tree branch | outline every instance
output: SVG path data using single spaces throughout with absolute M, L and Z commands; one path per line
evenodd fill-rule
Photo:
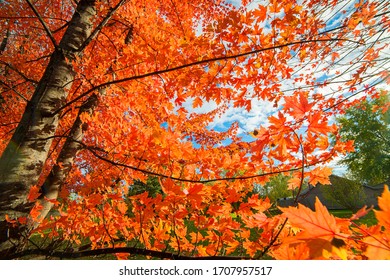
M 4 82 L 0 80 L 0 84 L 4 85 L 6 87 L 10 90 L 11 90 L 17 94 L 15 95 L 17 95 L 26 102 L 28 102 L 28 99 L 23 96 L 18 90 L 16 90 L 14 86 L 11 86 Z
M 27 256 L 39 255 L 44 256 L 48 256 L 56 258 L 75 259 L 84 257 L 88 257 L 102 255 L 120 253 L 127 253 L 135 255 L 140 255 L 153 257 L 163 259 L 186 260 L 239 260 L 250 259 L 249 257 L 241 256 L 217 256 L 197 257 L 180 255 L 175 253 L 157 251 L 132 247 L 117 247 L 113 248 L 106 248 L 90 250 L 83 251 L 77 252 L 53 251 L 46 249 L 31 249 L 25 250 L 18 252 L 12 253 L 8 255 L 8 259 L 15 259 Z
M 16 68 L 12 65 L 11 64 L 0 60 L 0 63 L 4 65 L 12 70 L 18 74 L 24 79 L 29 82 L 35 84 L 35 85 L 38 84 L 38 81 L 32 79 L 28 77 L 18 69 Z
M 118 9 L 123 5 L 126 0 L 122 0 L 113 8 L 111 8 L 109 12 L 104 19 L 93 31 L 90 35 L 84 42 L 80 47 L 80 48 L 77 50 L 81 52 L 99 33 L 101 30 L 107 23 Z
M 53 44 L 56 49 L 58 47 L 57 43 L 52 34 L 50 30 L 44 21 L 39 13 L 35 7 L 30 1 L 31 0 L 26 0 L 26 1 L 31 8 L 38 19 L 40 21 L 46 32 Z
M 98 89 L 106 87 L 113 84 L 117 84 L 130 81 L 146 78 L 152 76 L 164 74 L 180 70 L 191 67 L 218 61 L 225 60 L 230 60 L 263 52 L 300 44 L 316 43 L 321 42 L 349 41 L 358 44 L 362 44 L 359 42 L 357 42 L 346 39 L 331 38 L 329 39 L 315 39 L 307 40 L 292 42 L 280 45 L 268 47 L 242 53 L 217 57 L 206 59 L 201 60 L 186 64 L 180 65 L 175 67 L 169 68 L 163 70 L 159 70 L 143 74 L 115 80 L 109 81 L 93 87 L 77 97 L 67 103 L 54 112 L 53 115 L 58 114 L 60 111 L 81 99 L 85 96 Z
M 128 165 L 123 163 L 116 162 L 99 155 L 92 149 L 83 143 L 79 142 L 83 146 L 96 157 L 104 161 L 113 165 L 122 167 L 126 168 L 146 174 L 163 178 L 170 179 L 175 181 L 191 183 L 202 183 L 202 184 L 221 181 L 238 180 L 245 180 L 257 178 L 272 175 L 291 172 L 301 170 L 304 166 L 304 168 L 314 166 L 320 163 L 328 161 L 333 155 L 332 152 L 329 157 L 325 159 L 309 164 L 307 164 L 302 167 L 293 168 L 285 170 L 281 170 L 252 175 L 248 176 L 230 177 L 209 179 L 205 180 L 201 180 L 185 179 L 166 175 L 151 171 L 146 170 L 133 166 Z

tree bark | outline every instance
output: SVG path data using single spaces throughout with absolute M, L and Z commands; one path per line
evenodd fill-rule
M 5 217 L 6 213 L 12 218 L 27 216 L 33 205 L 26 200 L 30 187 L 37 184 L 39 178 L 43 168 L 59 122 L 59 115 L 53 113 L 59 108 L 64 105 L 73 82 L 75 74 L 72 67 L 72 60 L 81 53 L 80 48 L 90 35 L 93 27 L 92 21 L 96 14 L 95 0 L 80 0 L 68 28 L 59 44 L 52 53 L 49 63 L 31 99 L 26 106 L 25 111 L 20 122 L 0 159 L 0 251 L 14 245 L 11 239 L 19 240 L 20 229 L 15 229 L 15 236 L 13 236 L 12 229 L 8 227 Z
M 52 169 L 41 188 L 41 196 L 37 202 L 42 208 L 37 220 L 32 222 L 32 228 L 36 228 L 49 212 L 52 208 L 53 204 L 52 201 L 57 199 L 61 187 L 71 169 L 77 153 L 82 147 L 80 143 L 84 135 L 84 133 L 87 129 L 83 124 L 81 120 L 81 114 L 86 113 L 91 115 L 98 102 L 98 98 L 97 95 L 93 94 L 87 100 L 80 108 L 76 119 L 64 144 L 58 157 L 57 162 Z

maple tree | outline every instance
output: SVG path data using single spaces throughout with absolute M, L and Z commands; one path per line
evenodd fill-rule
M 352 141 L 343 142 L 332 119 L 367 97 L 379 98 L 378 86 L 389 84 L 388 59 L 382 57 L 388 48 L 389 8 L 386 1 L 252 1 L 243 0 L 238 7 L 223 1 L 201 0 L 197 1 L 57 0 L 11 0 L 0 3 L 1 42 L 0 163 L 0 249 L 2 258 L 16 258 L 38 255 L 71 258 L 111 253 L 122 259 L 138 255 L 165 258 L 261 258 L 268 255 L 278 259 L 390 259 L 389 229 L 390 195 L 387 188 L 379 199 L 378 225 L 371 227 L 359 225 L 354 221 L 369 211 L 366 207 L 348 219 L 336 218 L 317 200 L 315 212 L 302 205 L 281 209 L 281 214 L 270 214 L 270 200 L 252 191 L 255 184 L 264 184 L 280 173 L 290 174 L 289 187 L 299 193 L 305 180 L 311 184 L 327 184 L 331 169 L 324 164 L 354 148 Z M 242 135 L 242 123 L 233 122 L 223 129 L 212 129 L 212 122 L 232 108 L 253 112 L 255 100 L 274 105 L 267 124 L 259 123 L 255 130 Z M 132 186 L 146 186 L 152 181 L 157 192 L 128 193 Z M 32 239 L 37 235 L 42 237 L 39 244 Z

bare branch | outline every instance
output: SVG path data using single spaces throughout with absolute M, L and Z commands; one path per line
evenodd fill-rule
M 28 99 L 23 96 L 20 92 L 15 89 L 15 86 L 11 86 L 4 82 L 0 80 L 0 84 L 1 84 L 13 91 L 17 95 L 26 102 L 28 102 Z
M 5 65 L 5 66 L 9 68 L 18 74 L 24 79 L 29 82 L 34 84 L 38 84 L 38 81 L 32 79 L 28 77 L 23 73 L 12 65 L 11 64 L 0 60 L 0 63 Z

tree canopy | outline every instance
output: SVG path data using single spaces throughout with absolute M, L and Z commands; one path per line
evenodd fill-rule
M 388 109 L 389 103 L 389 98 L 386 93 L 378 99 L 367 100 L 348 109 L 346 113 L 337 120 L 341 127 L 340 134 L 343 139 L 350 140 L 354 140 L 355 151 L 348 153 L 342 162 L 348 166 L 348 169 L 352 176 L 361 182 L 369 184 L 378 184 L 390 179 L 390 113 Z
M 339 259 L 390 258 L 389 191 L 385 190 L 379 201 L 380 210 L 376 211 L 379 227 L 364 228 L 355 226 L 354 220 L 368 212 L 365 208 L 349 219 L 335 219 L 318 200 L 315 212 L 302 205 L 281 209 L 282 214 L 270 214 L 270 200 L 252 192 L 254 185 L 263 185 L 280 173 L 291 175 L 288 184 L 298 195 L 304 182 L 327 184 L 331 169 L 325 164 L 353 149 L 353 142 L 342 139 L 334 119 L 349 108 L 369 98 L 376 99 L 389 85 L 389 6 L 387 1 L 313 0 L 243 1 L 123 0 L 5 0 L 0 3 L 0 91 L 0 257 L 17 258 L 40 255 L 72 258 L 108 253 L 116 254 L 117 258 L 130 258 L 137 254 L 160 258 L 214 258 Z M 132 186 L 138 190 L 152 186 L 153 192 L 131 192 Z

